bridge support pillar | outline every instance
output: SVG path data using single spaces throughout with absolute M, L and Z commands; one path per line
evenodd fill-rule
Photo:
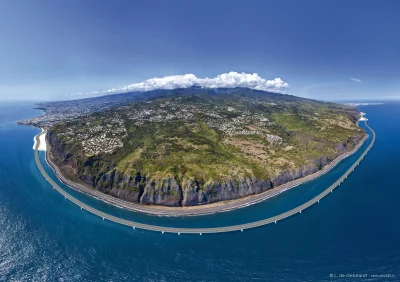
M 102 220 L 104 220 L 104 217 L 102 217 Z
M 164 234 L 164 231 L 162 231 L 162 234 Z
M 202 233 L 199 233 L 199 235 L 202 235 Z
M 241 229 L 241 232 L 243 232 L 243 229 Z
M 132 226 L 133 229 L 135 229 L 135 226 Z
M 178 235 L 180 235 L 180 232 L 178 232 Z

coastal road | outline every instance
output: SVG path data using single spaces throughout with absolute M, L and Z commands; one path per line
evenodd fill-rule
M 290 181 L 258 194 L 252 195 L 238 199 L 231 200 L 217 203 L 197 206 L 183 207 L 160 207 L 152 205 L 144 205 L 127 201 L 101 192 L 65 178 L 56 164 L 53 163 L 49 155 L 49 149 L 46 153 L 46 160 L 57 176 L 62 182 L 71 188 L 80 192 L 84 193 L 118 207 L 142 213 L 159 216 L 197 216 L 225 212 L 252 205 L 260 202 L 307 182 L 317 178 L 328 172 L 344 159 L 358 151 L 368 137 L 367 134 L 351 151 L 341 154 L 320 170 L 314 173 L 301 178 Z M 47 147 L 51 147 L 48 143 Z M 41 137 L 44 135 L 38 135 Z
M 141 223 L 124 219 L 110 215 L 94 208 L 80 201 L 68 193 L 52 180 L 44 169 L 40 161 L 38 153 L 38 148 L 40 144 L 39 134 L 35 137 L 36 143 L 34 154 L 35 156 L 35 161 L 40 171 L 45 178 L 51 185 L 51 186 L 66 198 L 81 208 L 105 220 L 107 220 L 133 228 L 136 228 L 153 231 L 164 233 L 189 234 L 221 233 L 225 232 L 242 231 L 248 229 L 258 227 L 272 223 L 276 223 L 281 220 L 302 212 L 307 208 L 318 202 L 338 187 L 359 164 L 373 146 L 375 142 L 376 135 L 373 129 L 365 121 L 365 125 L 372 133 L 372 138 L 371 142 L 365 150 L 350 168 L 338 179 L 331 185 L 317 196 L 297 207 L 281 214 L 261 220 L 244 224 L 220 227 L 206 228 L 182 228 L 166 227 Z

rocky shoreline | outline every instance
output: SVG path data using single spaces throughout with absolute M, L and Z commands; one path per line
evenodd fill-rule
M 286 172 L 268 183 L 266 181 L 260 184 L 262 188 L 266 186 L 266 190 L 256 193 L 251 194 L 235 199 L 224 199 L 214 202 L 206 204 L 190 206 L 165 206 L 134 203 L 126 200 L 114 197 L 112 193 L 106 194 L 82 184 L 77 183 L 67 179 L 61 172 L 58 166 L 53 162 L 49 156 L 51 152 L 51 145 L 46 138 L 48 149 L 45 156 L 48 163 L 53 169 L 58 178 L 64 183 L 73 189 L 82 192 L 119 207 L 128 209 L 133 211 L 160 216 L 192 216 L 209 214 L 228 211 L 257 203 L 306 182 L 314 179 L 328 172 L 341 161 L 357 151 L 368 137 L 366 134 L 351 151 L 345 151 L 334 159 L 330 161 L 325 157 L 321 162 L 325 162 L 321 170 L 313 168 L 306 167 Z M 229 185 L 233 185 L 232 181 L 228 181 L 219 185 L 219 189 L 229 190 Z M 252 184 L 251 179 L 246 181 L 249 188 Z M 289 177 L 296 178 L 291 181 L 284 181 Z M 148 200 L 151 204 L 151 199 L 149 196 Z M 257 180 L 253 180 L 255 184 Z M 168 188 L 168 184 L 164 187 Z

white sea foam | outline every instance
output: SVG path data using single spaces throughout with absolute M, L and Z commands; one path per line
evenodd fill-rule
M 41 132 L 39 137 L 40 143 L 38 149 L 38 151 L 46 151 L 47 149 L 45 137 L 46 137 L 47 132 L 44 131 L 44 129 L 42 129 L 42 134 Z M 34 142 L 33 149 L 35 149 L 36 145 L 36 135 L 34 138 Z
M 369 120 L 365 117 L 366 113 L 362 112 L 360 112 L 360 116 L 361 116 L 359 120 L 360 121 L 366 121 Z

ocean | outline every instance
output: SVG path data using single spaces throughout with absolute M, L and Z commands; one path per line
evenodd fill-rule
M 245 231 L 221 234 L 188 235 L 164 234 L 125 227 L 99 218 L 82 210 L 64 198 L 47 183 L 36 167 L 32 148 L 33 137 L 41 131 L 37 128 L 16 125 L 14 121 L 39 115 L 40 111 L 31 109 L 30 103 L 0 105 L 0 281 L 349 281 L 400 281 L 400 224 L 399 217 L 400 185 L 397 177 L 400 170 L 400 102 L 386 102 L 381 105 L 360 106 L 360 110 L 367 113 L 369 124 L 377 133 L 377 140 L 372 150 L 342 185 L 319 203 L 294 216 L 274 224 Z M 45 162 L 44 153 L 40 153 L 41 160 L 49 174 L 74 196 L 96 208 L 121 217 L 151 224 L 181 227 L 214 227 L 255 221 L 275 215 L 295 207 L 316 195 L 336 180 L 354 161 L 368 144 L 370 138 L 357 153 L 342 162 L 326 175 L 290 190 L 256 205 L 229 212 L 199 217 L 171 218 L 157 217 L 135 213 L 114 207 L 70 189 L 59 182 Z

